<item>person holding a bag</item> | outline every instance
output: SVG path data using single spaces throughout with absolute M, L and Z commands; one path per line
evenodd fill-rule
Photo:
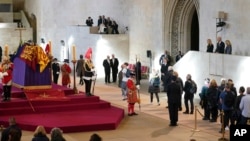
M 149 86 L 148 91 L 150 94 L 150 102 L 152 105 L 153 101 L 153 95 L 155 94 L 157 101 L 159 107 L 160 104 L 159 97 L 158 93 L 160 92 L 160 80 L 159 71 L 157 70 L 153 70 L 152 76 L 150 77 L 149 82 Z

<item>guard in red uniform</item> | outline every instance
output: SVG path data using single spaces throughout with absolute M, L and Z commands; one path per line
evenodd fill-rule
M 12 74 L 14 65 L 13 64 L 9 59 L 8 57 L 4 56 L 3 59 L 0 69 L 1 73 L 0 71 L 0 78 L 2 78 L 3 91 L 3 95 L 4 97 L 2 101 L 10 101 L 11 94 L 12 78 Z
M 136 86 L 135 74 L 134 72 L 130 72 L 130 77 L 127 82 L 127 94 L 128 110 L 128 116 L 138 115 L 139 114 L 135 113 L 134 108 L 135 103 L 138 102 L 139 104 L 140 100 L 138 98 L 137 94 L 138 94 L 137 90 L 139 89 L 139 85 Z
M 70 87 L 70 83 L 71 83 L 70 77 L 71 69 L 69 65 L 68 66 L 69 60 L 68 59 L 64 59 L 64 63 L 61 67 L 62 79 L 62 85 L 66 87 L 68 87 L 66 86 Z

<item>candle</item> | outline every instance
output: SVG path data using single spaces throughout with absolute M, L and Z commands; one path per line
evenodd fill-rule
M 8 45 L 5 45 L 4 55 L 7 56 L 8 56 L 8 51 L 9 53 L 8 49 Z
M 72 47 L 72 52 L 73 60 L 76 60 L 76 52 L 74 44 Z
M 49 41 L 49 52 L 51 56 L 52 54 L 52 48 L 51 41 Z

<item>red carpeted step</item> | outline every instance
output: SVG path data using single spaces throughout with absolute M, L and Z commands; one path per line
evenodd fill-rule
M 124 110 L 120 108 L 112 106 L 109 102 L 102 100 L 97 96 L 86 97 L 84 93 L 74 94 L 74 90 L 57 85 L 52 85 L 53 89 L 59 89 L 64 91 L 65 97 L 50 99 L 45 98 L 34 101 L 28 101 L 25 94 L 23 93 L 22 89 L 12 88 L 12 97 L 10 102 L 0 102 L 0 112 L 1 116 L 0 121 L 0 125 L 8 126 L 8 120 L 10 116 L 15 117 L 17 122 L 23 130 L 34 131 L 37 125 L 44 125 L 48 132 L 55 127 L 60 127 L 65 133 L 76 132 L 90 131 L 103 130 L 112 130 L 116 128 L 124 117 Z

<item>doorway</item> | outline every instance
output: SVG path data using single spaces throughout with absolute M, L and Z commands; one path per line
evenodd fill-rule
M 190 50 L 197 51 L 199 51 L 199 24 L 198 17 L 196 9 L 192 17 L 191 26 L 191 43 Z

